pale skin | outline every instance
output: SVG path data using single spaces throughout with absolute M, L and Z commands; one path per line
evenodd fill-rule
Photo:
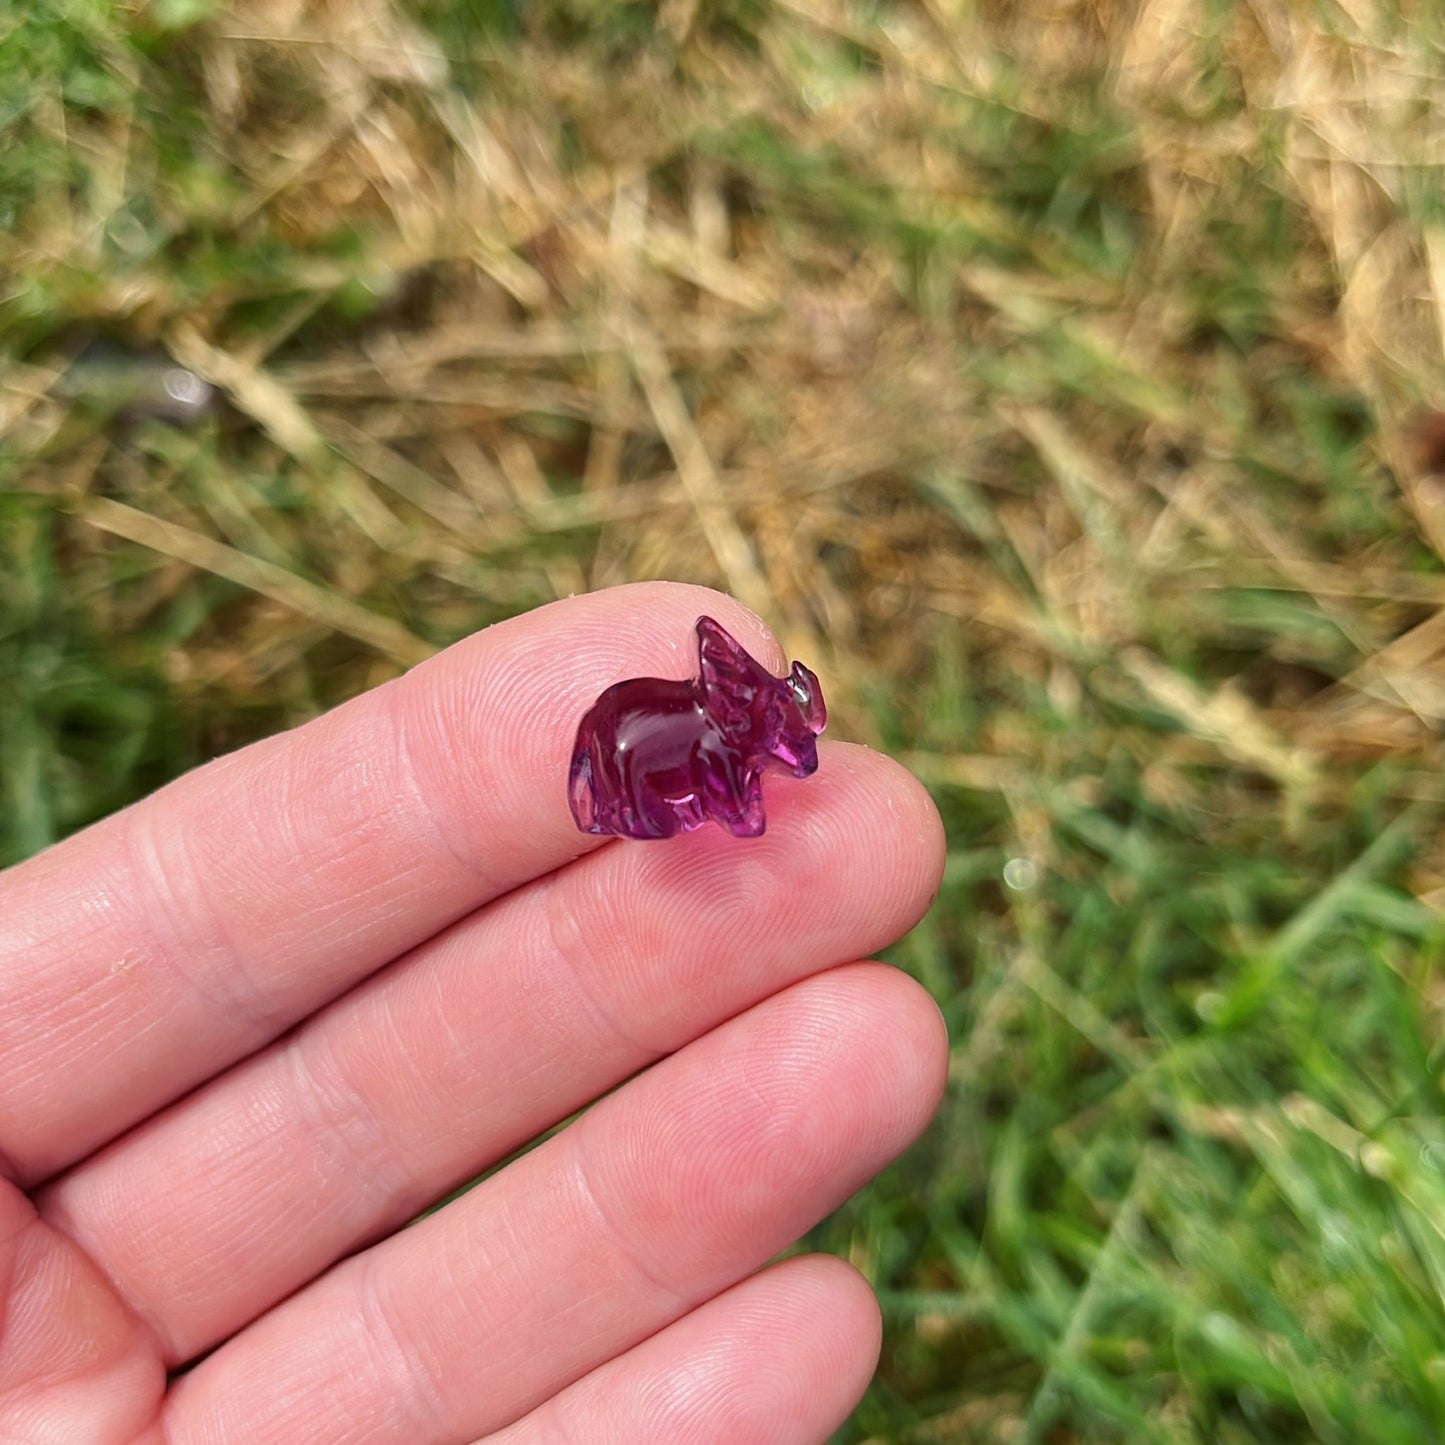
M 624 677 L 687 675 L 698 615 L 713 615 L 776 674 L 785 659 L 759 621 L 730 600 L 695 587 L 648 583 L 562 602 L 488 630 L 308 725 L 224 758 L 0 876 L 0 1445 L 256 1445 L 365 1441 L 367 1445 L 810 1445 L 827 1439 L 866 1388 L 880 1346 L 877 1307 L 861 1276 L 835 1258 L 771 1259 L 914 1140 L 940 1100 L 948 1046 L 936 1007 L 910 979 L 865 959 L 919 919 L 936 889 L 944 856 L 939 821 L 925 793 L 900 767 L 868 749 L 826 742 L 813 779 L 768 776 L 766 836 L 739 841 L 716 827 L 656 845 L 583 837 L 569 818 L 564 782 L 576 721 L 604 688 Z M 419 1224 L 416 1214 L 604 1093 L 580 1120 Z

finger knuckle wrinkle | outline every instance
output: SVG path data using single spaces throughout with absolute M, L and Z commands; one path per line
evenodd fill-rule
M 618 1210 L 606 1197 L 606 1191 L 598 1187 L 584 1146 L 579 1145 L 574 1158 L 574 1189 L 580 1210 L 590 1217 L 601 1250 L 610 1250 L 620 1263 L 634 1274 L 649 1293 L 661 1297 L 666 1309 L 681 1309 L 687 1297 L 653 1262 L 665 1257 L 663 1250 L 651 1249 L 637 1231 L 629 1228 Z
M 393 1299 L 388 1284 L 391 1275 L 374 1260 L 361 1269 L 357 1284 L 358 1305 L 357 1318 L 366 1372 L 374 1382 L 374 1395 L 387 1402 L 401 1439 L 449 1438 L 456 1426 L 436 1370 L 421 1345 L 417 1333 Z
M 328 1177 L 354 1189 L 355 1180 L 366 1180 L 369 1194 L 394 1204 L 404 1203 L 406 1172 L 395 1141 L 364 1090 L 351 1080 L 343 1063 L 317 1039 L 302 1034 L 288 1048 L 295 1111 L 325 1161 Z
M 628 1028 L 607 996 L 607 980 L 616 980 L 618 974 L 594 939 L 620 939 L 625 945 L 631 942 L 626 919 L 614 922 L 605 916 L 606 905 L 579 900 L 576 882 L 563 874 L 555 874 L 542 885 L 541 906 L 545 914 L 546 938 L 556 962 L 571 985 L 576 996 L 592 1019 L 594 1039 L 610 1038 L 622 1044 L 629 1055 L 656 1058 L 663 1051 Z
M 127 869 L 125 896 L 115 904 L 125 914 L 126 932 L 143 941 L 141 952 L 160 961 L 218 1016 L 241 1014 L 268 1037 L 278 1024 L 264 1004 L 264 993 L 249 975 L 247 952 L 232 935 L 224 909 L 213 896 L 208 867 L 184 829 L 164 830 L 155 809 L 143 805 L 133 813 L 124 838 Z

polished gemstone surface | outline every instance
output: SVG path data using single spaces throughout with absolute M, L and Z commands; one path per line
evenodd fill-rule
M 826 709 L 817 677 L 798 661 L 784 678 L 774 677 L 710 617 L 698 618 L 699 674 L 692 680 L 641 678 L 616 683 L 600 696 L 579 725 L 569 776 L 569 803 L 578 826 L 583 832 L 639 838 L 663 838 L 695 829 L 710 819 L 739 838 L 762 835 L 766 826 L 760 775 L 769 768 L 805 778 L 818 768 L 816 737 L 826 724 Z

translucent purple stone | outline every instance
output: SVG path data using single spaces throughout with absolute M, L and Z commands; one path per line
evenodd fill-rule
M 699 677 L 687 681 L 641 678 L 621 682 L 604 691 L 579 725 L 569 776 L 569 803 L 582 832 L 640 838 L 664 838 L 695 829 L 711 819 L 737 837 L 756 837 L 766 829 L 760 778 L 765 768 L 785 769 L 800 778 L 811 775 L 818 767 L 816 737 L 826 724 L 826 709 L 817 677 L 798 661 L 785 678 L 775 677 L 751 656 L 712 618 L 698 618 Z

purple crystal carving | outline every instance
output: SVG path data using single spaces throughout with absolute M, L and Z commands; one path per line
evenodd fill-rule
M 760 778 L 764 768 L 785 769 L 800 778 L 811 775 L 818 767 L 816 737 L 826 726 L 826 707 L 816 675 L 796 661 L 785 678 L 774 677 L 709 616 L 697 619 L 700 676 L 688 681 L 641 678 L 616 683 L 600 696 L 579 725 L 569 776 L 569 803 L 582 832 L 640 838 L 663 838 L 694 830 L 710 819 L 737 837 L 759 837 L 766 828 Z

